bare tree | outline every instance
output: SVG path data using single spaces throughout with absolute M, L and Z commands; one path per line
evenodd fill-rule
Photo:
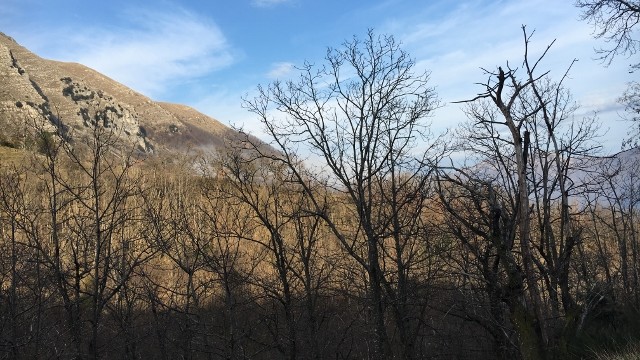
M 24 261 L 31 257 L 38 258 L 29 246 L 30 242 L 33 222 L 38 213 L 38 208 L 36 199 L 29 183 L 30 177 L 17 167 L 0 167 L 2 174 L 0 174 L 0 247 L 2 251 L 2 257 L 0 261 L 0 278 L 4 286 L 0 296 L 2 303 L 0 314 L 0 330 L 3 356 L 15 359 L 31 356 L 39 357 L 39 352 L 42 345 L 41 327 L 43 314 L 43 278 L 39 262 L 35 261 Z M 33 297 L 24 295 L 33 293 Z M 30 316 L 36 321 L 30 322 Z M 26 330 L 31 326 L 31 331 Z M 29 344 L 33 340 L 35 344 Z
M 601 159 L 598 164 L 598 170 L 591 175 L 591 182 L 595 189 L 590 193 L 589 214 L 592 220 L 598 255 L 598 266 L 604 270 L 606 287 L 613 292 L 614 297 L 621 303 L 637 304 L 640 299 L 639 290 L 639 264 L 637 220 L 637 207 L 640 200 L 639 194 L 638 175 L 639 161 L 635 149 L 614 157 Z
M 73 141 L 60 129 L 52 133 L 37 128 L 42 156 L 37 158 L 39 177 L 48 202 L 46 208 L 47 230 L 34 239 L 34 245 L 42 259 L 53 275 L 56 291 L 65 309 L 68 328 L 73 346 L 72 357 L 82 358 L 88 355 L 98 359 L 103 345 L 99 344 L 101 324 L 105 308 L 132 276 L 135 269 L 150 256 L 145 247 L 138 247 L 141 238 L 132 229 L 135 225 L 135 206 L 131 199 L 140 192 L 139 179 L 132 170 L 135 163 L 132 152 L 118 152 L 119 133 L 113 129 L 101 127 L 96 120 L 86 137 L 77 137 Z M 90 324 L 91 337 L 82 337 L 85 322 Z M 95 117 L 107 116 L 97 111 Z M 46 240 L 47 233 L 51 240 Z
M 294 359 L 300 356 L 300 346 L 301 338 L 299 334 L 296 307 L 297 300 L 296 281 L 293 270 L 296 252 L 292 248 L 293 240 L 289 238 L 292 219 L 292 204 L 300 199 L 294 199 L 290 193 L 297 192 L 295 184 L 287 180 L 286 167 L 279 163 L 272 164 L 266 159 L 248 157 L 241 151 L 230 154 L 223 162 L 229 194 L 237 203 L 236 207 L 248 207 L 247 215 L 254 219 L 256 226 L 252 234 L 247 234 L 244 239 L 252 244 L 248 248 L 255 248 L 257 253 L 265 254 L 260 277 L 256 274 L 254 283 L 263 291 L 267 299 L 271 299 L 281 306 L 284 316 L 284 331 L 280 330 L 278 324 L 278 311 L 271 312 L 272 317 L 269 321 L 269 332 L 273 334 L 274 345 L 286 359 Z
M 252 353 L 248 345 L 251 331 L 255 325 L 245 313 L 247 309 L 246 305 L 251 303 L 253 299 L 250 288 L 250 278 L 256 276 L 256 262 L 252 261 L 254 256 L 244 242 L 254 230 L 255 223 L 240 204 L 231 197 L 225 180 L 217 177 L 210 177 L 202 185 L 203 197 L 198 205 L 205 217 L 203 226 L 208 230 L 209 238 L 199 245 L 199 250 L 202 255 L 205 269 L 214 275 L 217 284 L 220 289 L 214 293 L 220 294 L 216 297 L 217 303 L 212 303 L 211 306 L 220 308 L 222 313 L 218 327 L 222 329 L 213 335 L 219 339 L 215 353 L 219 356 L 228 359 L 240 359 L 251 357 Z
M 523 26 L 524 44 L 523 75 L 509 65 L 494 72 L 486 71 L 489 76 L 482 93 L 470 101 L 466 111 L 470 122 L 462 133 L 462 149 L 479 161 L 472 167 L 441 175 L 455 188 L 462 188 L 465 199 L 473 204 L 473 216 L 483 220 L 475 222 L 465 218 L 456 203 L 455 193 L 441 185 L 441 198 L 448 212 L 465 231 L 454 228 L 454 232 L 482 265 L 480 271 L 486 282 L 492 316 L 500 328 L 507 328 L 502 317 L 499 303 L 504 301 L 509 308 L 510 322 L 516 333 L 521 356 L 525 358 L 540 358 L 552 353 L 566 353 L 567 328 L 573 329 L 576 307 L 570 286 L 571 257 L 580 241 L 580 229 L 571 210 L 569 198 L 581 191 L 576 173 L 589 162 L 587 155 L 592 155 L 597 147 L 591 140 L 598 134 L 592 118 L 579 121 L 573 119 L 574 106 L 563 84 L 566 72 L 558 82 L 551 82 L 546 71 L 540 74 L 537 68 L 551 46 L 550 44 L 537 59 L 530 56 L 530 35 Z M 496 337 L 500 349 L 512 339 L 508 332 Z M 497 279 L 502 270 L 508 276 L 508 286 Z M 486 244 L 477 244 L 477 236 L 489 240 Z
M 594 28 L 594 37 L 603 39 L 612 46 L 608 48 L 596 49 L 596 53 L 600 56 L 600 60 L 608 66 L 616 56 L 624 56 L 633 57 L 640 49 L 640 41 L 635 36 L 635 32 L 640 21 L 640 2 L 635 0 L 576 0 L 575 5 L 582 10 L 582 19 L 591 23 Z M 638 99 L 640 91 L 640 84 L 633 79 L 624 94 L 619 98 L 619 102 L 625 105 L 631 121 L 637 125 L 627 133 L 629 138 L 625 139 L 622 145 L 626 147 L 638 146 L 640 137 L 640 122 L 638 117 L 639 105 Z M 634 72 L 640 69 L 640 63 L 635 57 L 630 66 L 630 72 Z
M 425 120 L 438 104 L 434 90 L 429 85 L 429 73 L 415 73 L 415 63 L 391 36 L 376 36 L 371 30 L 363 40 L 356 38 L 343 44 L 343 48 L 327 50 L 326 65 L 321 67 L 305 64 L 297 81 L 275 82 L 267 88 L 259 87 L 257 98 L 245 101 L 245 106 L 259 117 L 279 154 L 267 155 L 280 161 L 290 168 L 294 179 L 311 199 L 308 211 L 321 217 L 337 238 L 343 248 L 367 273 L 368 301 L 372 333 L 372 358 L 384 358 L 392 355 L 385 320 L 388 305 L 394 306 L 395 324 L 402 332 L 406 323 L 403 300 L 406 296 L 405 278 L 412 256 L 407 254 L 406 236 L 411 236 L 411 225 L 405 219 L 414 216 L 415 202 L 408 197 L 410 193 L 420 199 L 431 166 L 433 143 L 429 141 Z M 349 229 L 342 226 L 330 214 L 337 211 L 327 198 L 314 192 L 315 184 L 322 184 L 332 190 L 355 222 Z M 398 283 L 382 268 L 381 259 L 393 251 Z M 413 335 L 400 336 L 401 350 L 396 355 L 411 358 Z M 311 154 L 318 168 L 303 168 L 296 152 Z M 384 241 L 395 237 L 398 251 L 387 248 Z
M 619 99 L 619 102 L 625 105 L 625 111 L 627 115 L 623 116 L 632 123 L 637 124 L 627 131 L 627 138 L 623 140 L 622 147 L 624 149 L 640 146 L 640 83 L 634 81 L 630 83 L 625 91 Z
M 205 218 L 196 203 L 199 197 L 196 185 L 184 172 L 182 177 L 172 178 L 166 177 L 154 186 L 153 190 L 145 199 L 145 221 L 148 225 L 146 238 L 150 245 L 161 253 L 163 258 L 158 266 L 160 270 L 155 275 L 150 268 L 145 281 L 149 283 L 148 288 L 153 289 L 150 294 L 152 305 L 159 308 L 158 312 L 167 312 L 173 316 L 177 316 L 176 321 L 168 330 L 175 334 L 171 336 L 165 333 L 157 339 L 161 346 L 167 346 L 170 339 L 174 339 L 179 354 L 164 353 L 163 357 L 180 356 L 185 359 L 192 359 L 200 348 L 199 343 L 203 338 L 199 311 L 210 289 L 209 281 L 204 275 L 204 264 L 202 255 L 199 249 L 201 242 L 207 240 L 202 230 L 205 225 Z M 155 324 L 160 328 L 161 324 Z
M 601 55 L 601 60 L 608 64 L 610 64 L 614 57 L 620 55 L 633 55 L 639 50 L 640 42 L 633 37 L 634 28 L 640 21 L 640 2 L 632 0 L 576 0 L 575 5 L 582 10 L 582 19 L 590 22 L 594 28 L 594 34 L 596 38 L 602 38 L 612 46 L 607 49 L 598 49 L 597 53 Z M 633 64 L 632 67 L 637 68 L 639 64 Z

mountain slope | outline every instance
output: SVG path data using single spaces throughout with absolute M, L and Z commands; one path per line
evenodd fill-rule
M 89 132 L 91 127 L 96 125 L 116 130 L 120 135 L 123 146 L 132 146 L 142 153 L 182 153 L 194 150 L 214 150 L 224 144 L 226 139 L 239 137 L 238 133 L 216 120 L 183 105 L 154 102 L 147 97 L 81 64 L 61 62 L 43 59 L 21 46 L 8 36 L 0 33 L 0 144 L 16 147 L 27 147 L 30 133 L 37 129 L 48 131 L 59 130 L 71 139 Z

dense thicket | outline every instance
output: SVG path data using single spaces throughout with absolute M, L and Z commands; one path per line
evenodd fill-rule
M 614 349 L 636 340 L 640 314 L 638 220 L 639 193 L 637 148 L 613 158 L 594 157 L 594 119 L 574 119 L 573 104 L 562 78 L 554 81 L 538 69 L 541 58 L 530 57 L 530 37 L 524 30 L 525 56 L 520 70 L 507 65 L 488 72 L 480 95 L 466 104 L 467 122 L 447 138 L 431 138 L 426 121 L 438 104 L 427 74 L 416 73 L 415 64 L 391 38 L 370 35 L 328 52 L 326 67 L 305 66 L 298 81 L 273 84 L 245 103 L 263 122 L 273 139 L 273 148 L 247 141 L 231 144 L 221 153 L 171 161 L 137 160 L 121 147 L 113 130 L 95 124 L 91 136 L 71 142 L 57 134 L 42 134 L 40 151 L 28 164 L 2 166 L 0 175 L 0 353 L 3 358 L 244 359 L 306 359 L 345 358 L 541 359 L 590 357 L 599 349 Z

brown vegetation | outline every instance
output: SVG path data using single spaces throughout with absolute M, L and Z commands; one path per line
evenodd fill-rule
M 593 120 L 575 121 L 568 90 L 536 69 L 540 61 L 527 54 L 530 36 L 523 28 L 525 51 L 522 69 L 502 67 L 489 71 L 480 96 L 467 102 L 468 120 L 449 141 L 430 137 L 424 121 L 439 104 L 425 74 L 413 74 L 414 63 L 390 37 L 369 36 L 362 41 L 355 39 L 327 52 L 328 67 L 306 66 L 298 82 L 275 83 L 244 104 L 263 121 L 277 149 L 249 139 L 232 136 L 217 155 L 166 160 L 160 157 L 142 161 L 120 147 L 119 132 L 97 121 L 88 123 L 86 135 L 69 142 L 64 133 L 35 130 L 38 153 L 29 155 L 29 162 L 1 161 L 0 179 L 0 356 L 9 358 L 302 359 L 348 358 L 535 359 L 585 358 L 600 350 L 628 350 L 637 339 L 640 308 L 637 151 L 615 158 L 593 158 Z M 473 163 L 443 165 L 452 150 L 469 155 Z M 304 147 L 321 160 L 314 165 L 299 159 Z M 271 118 L 274 108 L 283 117 Z M 357 74 L 342 80 L 342 73 Z

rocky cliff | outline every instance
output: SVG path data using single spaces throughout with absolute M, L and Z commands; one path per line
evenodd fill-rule
M 123 146 L 130 146 L 140 153 L 158 153 L 187 152 L 193 150 L 214 150 L 224 144 L 226 139 L 237 137 L 237 133 L 219 122 L 186 106 L 156 102 L 81 64 L 61 62 L 43 59 L 16 43 L 12 38 L 0 33 L 0 145 L 15 147 L 26 147 L 34 130 L 59 131 L 71 140 L 87 133 L 96 126 L 113 129 L 119 135 Z

